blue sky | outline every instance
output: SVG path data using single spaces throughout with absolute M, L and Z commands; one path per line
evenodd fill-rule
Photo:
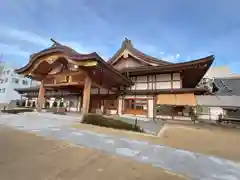
M 240 62 L 238 52 L 240 45 L 240 16 L 239 14 L 240 0 L 144 0 L 51 0 L 0 0 L 0 51 L 3 55 L 2 59 L 7 62 L 15 66 L 20 66 L 25 64 L 28 60 L 30 54 L 41 50 L 51 45 L 50 37 L 81 52 L 88 52 L 97 51 L 105 60 L 112 56 L 121 45 L 124 37 L 131 39 L 135 47 L 148 54 L 153 56 L 160 57 L 173 62 L 179 62 L 191 60 L 206 56 L 213 53 L 216 57 L 214 65 L 229 65 L 234 73 L 240 73 Z

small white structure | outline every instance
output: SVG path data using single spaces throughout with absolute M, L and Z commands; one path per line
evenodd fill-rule
M 202 107 L 200 108 L 198 114 L 203 113 L 197 117 L 200 119 L 209 120 L 218 120 L 220 114 L 225 115 L 226 113 L 226 111 L 224 109 L 240 108 L 240 96 L 232 95 L 234 96 L 221 96 L 213 95 L 210 95 L 206 96 L 196 96 L 197 104 Z

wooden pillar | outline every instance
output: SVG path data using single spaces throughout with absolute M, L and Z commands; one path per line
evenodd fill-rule
M 25 101 L 25 107 L 28 107 L 28 103 L 29 99 L 27 98 Z
M 82 103 L 81 100 L 82 102 L 82 98 L 81 94 L 78 98 L 77 96 L 77 111 L 81 112 L 81 107 L 82 109 L 81 105 Z
M 92 84 L 90 77 L 86 76 L 85 81 L 83 95 L 83 99 L 82 112 L 83 114 L 87 114 L 89 111 L 90 98 L 91 92 L 91 82 Z
M 44 105 L 45 100 L 44 95 L 45 95 L 45 91 L 43 82 L 42 81 L 39 89 L 38 99 L 37 108 L 38 111 L 41 111 Z
M 33 98 L 31 98 L 30 103 L 30 107 L 33 107 L 33 100 L 34 102 Z

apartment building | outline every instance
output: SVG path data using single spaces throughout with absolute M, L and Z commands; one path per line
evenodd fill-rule
M 14 90 L 16 88 L 25 88 L 38 85 L 39 84 L 37 81 L 33 81 L 30 79 L 22 76 L 15 73 L 13 68 L 10 66 L 4 63 L 1 63 L 0 65 L 1 69 L 0 74 L 0 103 L 8 103 L 12 100 L 22 99 L 19 93 Z

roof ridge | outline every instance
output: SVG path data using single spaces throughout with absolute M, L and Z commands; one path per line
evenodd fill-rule
M 124 41 L 122 43 L 122 47 L 126 48 L 133 47 L 131 40 L 129 40 L 129 39 L 125 37 Z

